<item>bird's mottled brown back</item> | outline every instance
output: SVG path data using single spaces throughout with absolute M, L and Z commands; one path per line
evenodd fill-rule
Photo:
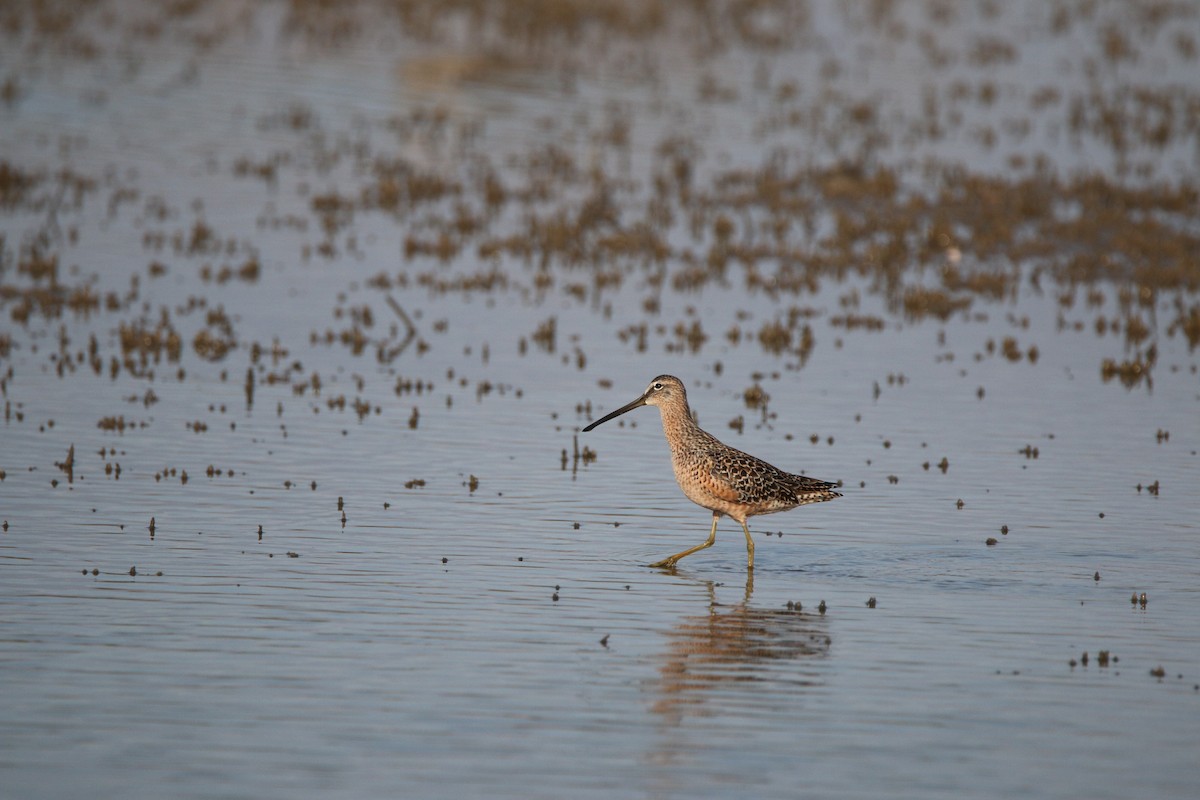
M 718 442 L 719 448 L 710 454 L 713 478 L 726 485 L 738 494 L 739 502 L 753 509 L 752 514 L 761 514 L 787 510 L 800 505 L 831 500 L 841 495 L 834 490 L 834 484 L 785 472 L 758 458 Z
M 788 510 L 801 505 L 829 500 L 840 496 L 830 483 L 785 472 L 762 460 L 727 445 L 695 426 L 684 436 L 670 439 L 676 476 L 688 497 L 702 506 L 739 518 Z

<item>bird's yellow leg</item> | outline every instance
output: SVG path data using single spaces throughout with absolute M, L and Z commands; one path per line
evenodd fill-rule
M 755 547 L 753 542 L 746 521 L 741 522 L 746 538 L 748 558 L 748 569 L 752 570 L 754 566 L 754 555 Z
M 707 548 L 713 545 L 715 541 L 715 535 L 718 522 L 720 515 L 718 512 L 713 512 L 713 519 L 712 526 L 708 540 L 701 544 L 649 565 L 652 568 L 673 568 L 677 561 L 700 550 Z

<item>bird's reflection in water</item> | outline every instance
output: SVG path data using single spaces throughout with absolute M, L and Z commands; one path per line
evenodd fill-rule
M 783 691 L 794 700 L 796 693 L 820 684 L 820 673 L 813 664 L 828 655 L 831 640 L 826 619 L 818 614 L 789 608 L 762 609 L 752 607 L 753 575 L 749 575 L 742 601 L 732 606 L 722 606 L 716 599 L 716 586 L 708 581 L 709 602 L 707 613 L 682 619 L 668 635 L 667 647 L 662 657 L 652 710 L 666 721 L 678 722 L 690 716 L 712 716 L 728 711 L 746 712 L 756 706 L 776 706 Z

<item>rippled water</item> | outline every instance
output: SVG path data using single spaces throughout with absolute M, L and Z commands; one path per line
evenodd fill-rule
M 57 38 L 34 70 L 2 56 L 19 89 L 0 123 L 11 165 L 91 176 L 101 188 L 75 208 L 4 207 L 4 286 L 35 287 L 16 255 L 61 213 L 59 281 L 137 296 L 118 311 L 16 319 L 17 299 L 4 299 L 4 417 L 0 435 L 0 783 L 5 797 L 519 796 L 524 797 L 1194 797 L 1200 786 L 1194 750 L 1200 709 L 1200 494 L 1197 358 L 1184 336 L 1163 333 L 1173 300 L 1195 302 L 1195 286 L 1154 297 L 1148 315 L 1160 317 L 1154 378 L 1127 388 L 1098 369 L 1103 358 L 1130 357 L 1118 334 L 1097 335 L 1092 308 L 1024 276 L 1015 292 L 938 321 L 896 314 L 867 272 L 822 281 L 797 299 L 751 290 L 732 280 L 693 291 L 656 288 L 649 272 L 582 302 L 566 285 L 592 280 L 586 269 L 547 267 L 555 288 L 538 290 L 535 267 L 501 258 L 508 288 L 441 292 L 417 282 L 383 289 L 370 281 L 381 272 L 464 278 L 487 266 L 473 248 L 445 261 L 402 256 L 400 241 L 421 223 L 360 214 L 333 238 L 338 254 L 324 259 L 313 196 L 360 186 L 355 149 L 404 156 L 449 172 L 485 151 L 507 170 L 549 144 L 612 156 L 588 137 L 616 104 L 634 118 L 625 176 L 637 182 L 661 131 L 687 130 L 717 161 L 753 158 L 758 141 L 744 118 L 770 116 L 751 86 L 761 61 L 773 75 L 839 54 L 837 13 L 815 3 L 812 40 L 789 54 L 733 47 L 713 85 L 677 40 L 656 83 L 513 66 L 496 80 L 443 76 L 436 46 L 406 60 L 374 41 L 311 51 L 288 37 L 280 8 L 250 14 L 251 32 L 176 59 L 172 36 L 145 41 L 112 21 L 100 26 L 103 55 L 79 62 Z M 843 483 L 843 499 L 751 521 L 759 549 L 748 577 L 741 531 L 725 519 L 714 547 L 686 559 L 672 575 L 644 565 L 703 540 L 711 517 L 679 494 L 653 408 L 581 435 L 581 425 L 631 400 L 660 372 L 683 376 L 701 424 L 724 440 L 788 469 Z M 865 95 L 903 108 L 910 82 L 944 78 L 886 71 L 915 56 L 869 25 L 849 40 L 864 60 L 833 83 L 849 92 L 866 69 Z M 183 356 L 149 361 L 152 377 L 107 372 L 124 323 L 158 321 L 164 310 L 184 336 Z M 810 308 L 815 347 L 803 358 L 757 346 L 753 334 L 793 306 Z M 399 137 L 392 119 L 439 102 L 451 110 L 447 135 Z M 154 247 L 157 232 L 190 231 L 199 218 L 229 241 L 199 254 Z M 210 362 L 194 343 L 218 305 L 237 331 L 232 353 Z M 1071 80 L 1088 73 L 1072 48 L 1106 30 L 1087 17 L 1060 46 Z M 884 333 L 840 328 L 829 319 L 854 294 L 858 311 L 885 319 Z M 292 153 L 269 181 L 236 177 L 235 161 Z M 375 316 L 361 355 L 337 338 L 364 306 Z M 1047 133 L 1036 140 L 1068 173 L 1090 158 Z M 84 356 L 62 375 L 54 353 L 84 351 L 93 333 L 106 356 L 97 376 Z M 701 320 L 709 338 L 694 350 L 671 332 L 676 321 Z M 946 144 L 1003 171 L 1005 162 L 964 135 Z M 658 292 L 646 350 L 625 335 Z M 1181 44 L 1166 60 L 1168 78 L 1197 75 Z M 253 256 L 262 267 L 253 281 L 214 275 Z M 891 158 L 916 161 L 934 144 L 896 140 Z M 1125 284 L 1086 286 L 1112 315 Z M 975 36 L 988 18 L 972 12 L 941 35 Z M 1154 64 L 1129 65 L 1130 85 L 1159 86 Z M 319 131 L 271 120 L 308 111 L 323 121 Z M 1160 163 L 1195 168 L 1195 154 L 1168 146 Z M 743 400 L 751 383 L 770 394 L 766 417 Z M 1007 336 L 1038 356 L 1008 359 L 995 351 Z M 797 133 L 824 160 L 841 146 Z M 1055 55 L 1041 39 L 1019 73 Z M 976 121 L 1017 108 L 1003 93 Z M 552 316 L 558 326 L 552 347 L 534 334 Z M 114 414 L 130 423 L 121 434 L 97 425 Z M 519 209 L 495 222 L 521 231 Z M 724 82 L 743 93 L 722 101 Z

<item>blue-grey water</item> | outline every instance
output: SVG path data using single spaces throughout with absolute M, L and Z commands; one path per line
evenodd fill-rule
M 635 35 L 599 12 L 563 33 L 549 5 L 499 4 L 493 14 L 443 10 L 436 32 L 385 4 L 180 7 L 108 1 L 63 18 L 37 8 L 9 10 L 0 56 L 0 396 L 0 795 L 6 798 L 111 797 L 1196 797 L 1200 704 L 1200 288 L 1195 11 L 1189 7 L 1014 4 L 762 4 L 757 11 L 669 11 Z M 655 411 L 647 407 L 583 435 L 581 426 L 634 398 L 661 372 L 683 377 L 700 424 L 722 439 L 790 470 L 842 483 L 842 499 L 750 521 L 758 546 L 751 575 L 739 526 L 724 519 L 715 545 L 665 573 L 644 565 L 704 540 L 711 517 L 677 491 Z M 903 186 L 894 213 L 910 240 L 936 242 L 935 254 L 888 251 L 887 215 L 870 217 L 881 169 Z M 1068 234 L 1090 191 L 1061 188 L 1092 179 L 1121 200 L 1094 229 Z M 966 305 L 940 316 L 895 286 L 942 288 Z M 982 223 L 936 193 L 964 174 Z M 1046 180 L 1047 208 L 1005 200 L 1020 180 Z M 1001 291 L 963 289 L 956 272 L 1006 276 Z M 988 249 L 1021 225 L 1033 229 L 1023 251 Z M 752 254 L 778 240 L 809 258 Z M 764 409 L 745 399 L 755 385 L 769 396 Z

